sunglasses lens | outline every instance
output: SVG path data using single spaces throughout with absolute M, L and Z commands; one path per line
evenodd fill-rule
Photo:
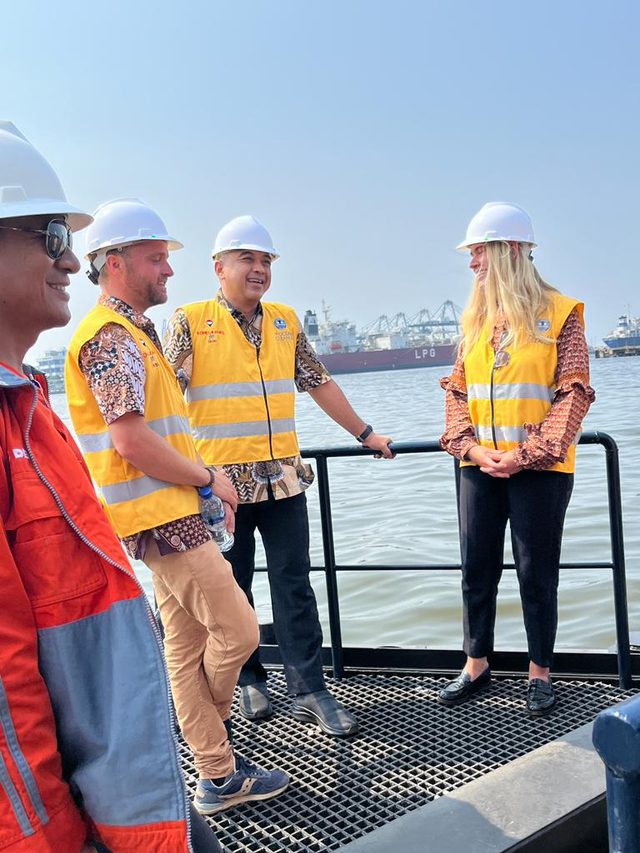
M 72 237 L 71 232 L 65 222 L 53 221 L 47 225 L 46 244 L 46 250 L 48 255 L 53 259 L 57 259 L 61 257 L 67 249 L 72 247 Z
M 508 364 L 510 359 L 510 353 L 504 350 L 499 350 L 495 355 L 494 364 L 496 368 L 504 367 Z

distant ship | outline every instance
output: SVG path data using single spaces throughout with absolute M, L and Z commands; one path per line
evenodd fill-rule
M 636 349 L 640 349 L 640 319 L 634 317 L 629 313 L 620 315 L 617 327 L 610 332 L 603 340 L 607 347 L 613 350 L 623 350 L 629 348 Z
M 460 319 L 461 309 L 448 300 L 432 315 L 426 308 L 409 318 L 401 313 L 390 318 L 384 315 L 357 332 L 356 326 L 348 321 L 332 322 L 330 318 L 330 309 L 323 303 L 324 323 L 319 323 L 315 312 L 309 309 L 304 316 L 304 330 L 322 362 L 332 374 L 339 374 L 407 369 L 436 366 L 448 366 L 454 363 L 460 335 Z
M 64 382 L 64 367 L 66 355 L 66 348 L 47 350 L 38 362 L 38 367 L 46 376 L 49 393 L 52 394 L 64 393 L 65 389 Z

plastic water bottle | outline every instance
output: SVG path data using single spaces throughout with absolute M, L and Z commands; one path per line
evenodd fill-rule
M 234 545 L 234 538 L 233 534 L 229 533 L 226 527 L 225 512 L 222 501 L 215 495 L 214 495 L 210 486 L 206 486 L 198 489 L 201 499 L 201 507 L 200 512 L 205 524 L 211 533 L 221 552 L 226 552 Z

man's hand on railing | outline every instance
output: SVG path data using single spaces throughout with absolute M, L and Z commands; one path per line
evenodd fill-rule
M 363 446 L 378 451 L 374 456 L 374 458 L 395 458 L 395 455 L 391 451 L 388 446 L 392 441 L 391 437 L 372 432 L 363 443 Z

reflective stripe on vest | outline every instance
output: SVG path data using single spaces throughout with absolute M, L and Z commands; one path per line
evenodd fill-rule
M 196 489 L 187 485 L 178 485 L 149 477 L 120 455 L 114 446 L 95 399 L 78 364 L 79 351 L 107 323 L 115 323 L 127 329 L 137 347 L 144 365 L 145 423 L 176 451 L 191 461 L 197 461 L 197 454 L 189 426 L 186 405 L 175 376 L 161 352 L 143 332 L 121 315 L 99 303 L 78 326 L 69 346 L 65 368 L 65 386 L 72 423 L 90 471 L 102 495 L 110 520 L 118 535 L 122 538 L 199 512 L 199 499 Z
M 557 293 L 550 293 L 548 305 L 541 314 L 538 326 L 548 338 L 549 342 L 534 340 L 504 347 L 511 358 L 502 366 L 496 366 L 494 350 L 490 342 L 490 330 L 485 326 L 479 338 L 464 358 L 468 408 L 478 441 L 481 445 L 501 450 L 511 450 L 527 439 L 524 423 L 539 424 L 544 420 L 552 404 L 555 392 L 555 373 L 557 365 L 557 347 L 555 343 L 569 314 L 576 308 L 582 318 L 583 304 Z M 564 461 L 555 464 L 548 469 L 569 473 L 574 470 L 575 445 L 571 445 Z
M 506 442 L 516 444 L 525 440 L 527 436 L 525 429 L 521 426 L 494 426 L 495 436 L 497 442 Z M 492 427 L 484 425 L 474 424 L 477 439 L 482 442 L 493 443 L 493 438 Z
M 291 418 L 280 418 L 269 421 L 246 421 L 222 424 L 215 424 L 200 426 L 194 426 L 193 431 L 194 438 L 198 440 L 239 437 L 261 435 L 269 435 L 269 424 L 273 433 L 283 433 L 293 431 L 295 427 L 295 421 Z
M 526 430 L 520 426 L 494 426 L 496 441 L 501 442 L 506 442 L 512 444 L 516 444 L 525 441 L 527 438 Z M 474 429 L 477 437 L 481 442 L 493 444 L 493 436 L 491 426 L 487 426 L 474 424 Z M 580 428 L 571 445 L 578 445 L 582 430 Z
M 261 381 L 233 382 L 195 386 L 188 386 L 186 393 L 186 401 L 197 401 L 235 397 L 257 396 L 262 397 L 265 389 L 267 394 L 282 393 L 295 393 L 295 383 L 293 379 L 264 380 L 264 389 Z
M 101 492 L 106 504 L 111 505 L 144 497 L 158 491 L 173 487 L 173 484 L 150 477 L 146 475 L 143 475 L 138 478 L 110 484 L 106 484 L 101 487 Z
M 550 402 L 553 397 L 553 390 L 544 384 L 529 382 L 519 383 L 498 383 L 494 385 L 493 399 L 532 399 Z M 491 383 L 473 383 L 467 386 L 467 399 L 491 399 Z
M 182 433 L 187 436 L 191 434 L 188 418 L 180 415 L 170 415 L 170 416 L 147 420 L 146 424 L 157 434 L 163 437 L 178 433 Z M 77 435 L 78 443 L 84 453 L 96 452 L 114 448 L 108 429 L 97 433 L 86 433 Z
M 294 310 L 288 306 L 269 302 L 262 303 L 261 345 L 259 349 L 249 342 L 229 310 L 214 300 L 189 304 L 182 307 L 189 326 L 193 349 L 193 367 L 186 395 L 190 423 L 198 453 L 209 464 L 234 464 L 269 460 L 298 455 L 299 450 L 295 430 L 295 364 L 298 323 Z

